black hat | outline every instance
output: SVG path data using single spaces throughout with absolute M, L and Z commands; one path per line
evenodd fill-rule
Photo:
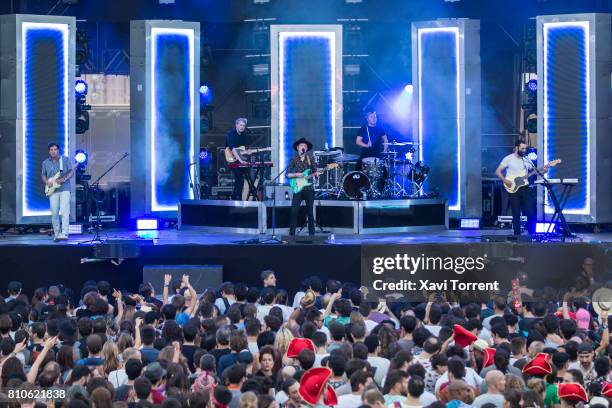
M 298 149 L 297 150 L 298 145 L 303 143 L 307 145 L 307 151 L 310 151 L 313 147 L 312 143 L 307 140 L 303 137 L 293 143 L 293 149 L 297 151 Z

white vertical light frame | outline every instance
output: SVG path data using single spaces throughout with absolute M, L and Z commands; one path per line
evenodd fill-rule
M 455 53 L 456 75 L 456 84 L 455 88 L 457 104 L 456 116 L 457 126 L 457 169 L 458 173 L 457 184 L 457 203 L 449 206 L 448 210 L 455 211 L 461 211 L 461 122 L 460 113 L 462 109 L 461 103 L 460 90 L 459 35 L 459 27 L 434 27 L 432 28 L 421 28 L 417 29 L 418 35 L 418 86 L 419 90 L 418 95 L 418 119 L 419 141 L 419 159 L 423 158 L 423 140 L 422 99 L 422 60 L 423 56 L 422 41 L 423 34 L 452 33 L 455 37 Z
M 189 118 L 190 126 L 190 161 L 195 157 L 195 132 L 194 121 L 196 117 L 193 88 L 194 90 L 195 63 L 194 46 L 195 30 L 190 28 L 177 28 L 151 27 L 151 53 L 150 76 L 151 102 L 150 106 L 151 124 L 150 132 L 151 138 L 150 147 L 151 171 L 150 169 L 151 209 L 153 212 L 174 211 L 178 211 L 178 204 L 170 206 L 159 204 L 157 200 L 156 187 L 157 184 L 156 175 L 155 143 L 157 118 L 156 113 L 156 104 L 157 96 L 155 84 L 155 73 L 157 46 L 157 40 L 160 35 L 181 35 L 187 37 L 189 49 L 189 76 L 190 80 L 189 85 L 189 98 L 191 117 Z M 195 166 L 189 166 L 189 170 L 191 174 L 192 180 L 196 181 Z M 188 189 L 190 198 L 194 198 L 192 189 Z
M 590 176 L 591 158 L 590 142 L 591 138 L 589 121 L 591 116 L 590 107 L 590 33 L 589 21 L 567 21 L 563 22 L 543 22 L 543 84 L 544 112 L 543 125 L 544 163 L 548 163 L 552 158 L 548 157 L 549 132 L 548 132 L 550 113 L 548 99 L 548 85 L 551 80 L 548 71 L 548 37 L 550 29 L 560 29 L 570 27 L 576 27 L 582 29 L 584 34 L 585 52 L 584 59 L 585 81 L 582 85 L 586 93 L 585 118 L 585 122 L 584 126 L 586 130 L 587 147 L 584 159 L 586 166 L 586 180 L 582 181 L 586 183 L 586 204 L 583 208 L 575 209 L 564 209 L 564 214 L 588 215 L 591 213 L 590 202 Z M 548 195 L 544 195 L 546 213 L 554 213 L 554 208 L 550 206 Z
M 26 157 L 27 147 L 26 133 L 28 128 L 28 120 L 26 120 L 27 100 L 26 84 L 28 80 L 25 70 L 28 56 L 26 43 L 27 33 L 31 30 L 54 30 L 58 31 L 62 34 L 63 60 L 63 74 L 62 79 L 64 83 L 62 99 L 64 106 L 64 155 L 69 157 L 70 151 L 70 131 L 71 127 L 69 121 L 70 98 L 69 95 L 70 84 L 69 63 L 69 23 L 22 22 L 22 34 L 21 38 L 22 62 L 21 66 L 22 106 L 21 105 L 23 121 L 22 134 L 22 183 L 21 187 L 22 199 L 22 216 L 26 217 L 31 216 L 50 216 L 52 211 L 41 211 L 31 210 L 28 205 L 26 182 L 28 180 L 27 161 Z

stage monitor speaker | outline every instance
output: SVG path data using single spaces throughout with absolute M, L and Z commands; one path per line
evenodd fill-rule
M 580 182 L 572 188 L 564 208 L 564 214 L 568 222 L 585 223 L 612 223 L 612 185 L 609 180 L 612 173 L 612 127 L 610 121 L 612 114 L 612 55 L 611 14 L 569 14 L 537 16 L 538 122 L 538 142 L 539 166 L 559 157 L 563 162 L 548 172 L 548 178 L 577 178 Z M 550 218 L 555 209 L 541 188 L 538 197 L 538 214 L 541 220 L 544 212 Z
M 200 64 L 200 23 L 194 22 L 154 20 L 131 21 L 130 42 L 130 125 L 131 147 L 131 216 L 135 217 L 154 214 L 163 218 L 177 218 L 178 200 L 195 198 L 190 184 L 199 185 L 198 166 L 190 164 L 198 162 L 200 143 Z
M 0 173 L 1 195 L 0 224 L 51 224 L 50 204 L 41 181 L 41 164 L 48 156 L 48 143 L 53 142 L 58 144 L 61 154 L 72 159 L 75 148 L 75 114 L 74 69 L 76 21 L 74 17 L 13 14 L 0 16 Z M 72 193 L 70 219 L 75 220 L 75 195 Z M 70 182 L 72 191 L 74 187 L 74 177 Z
M 198 294 L 202 293 L 208 288 L 217 289 L 223 281 L 223 265 L 148 265 L 143 267 L 143 281 L 151 283 L 155 289 L 156 295 L 161 296 L 163 289 L 164 275 L 168 274 L 172 275 L 172 280 L 181 279 L 184 274 L 189 275 L 190 283 Z

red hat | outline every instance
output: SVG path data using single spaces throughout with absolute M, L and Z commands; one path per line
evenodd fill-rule
M 559 398 L 566 399 L 573 402 L 577 402 L 581 401 L 584 402 L 588 402 L 588 398 L 585 390 L 580 384 L 576 383 L 560 383 L 558 386 L 558 394 Z
M 462 347 L 467 347 L 478 339 L 476 335 L 457 324 L 453 325 L 453 332 L 454 332 L 453 336 L 455 343 Z
M 605 383 L 604 387 L 602 389 L 601 394 L 606 397 L 608 398 L 612 398 L 612 383 Z
M 572 311 L 570 311 L 568 312 L 570 319 L 575 320 L 576 320 L 576 313 Z M 559 318 L 559 319 L 563 319 L 563 312 L 559 311 L 555 313 L 555 316 Z
M 304 373 L 300 381 L 299 394 L 305 402 L 311 405 L 317 405 L 322 394 L 324 394 L 324 405 L 338 405 L 338 400 L 336 394 L 333 388 L 328 385 L 328 381 L 332 374 L 332 371 L 328 368 L 323 367 L 319 368 L 311 368 Z
M 314 352 L 315 348 L 314 344 L 311 339 L 303 338 L 293 338 L 290 342 L 288 346 L 287 353 L 287 357 L 292 358 L 297 358 L 302 350 L 308 349 Z
M 552 366 L 550 362 L 550 355 L 545 353 L 538 353 L 535 357 L 524 366 L 522 372 L 526 374 L 538 376 L 544 376 L 552 373 Z
M 484 355 L 483 364 L 482 368 L 486 368 L 494 363 L 494 356 L 496 352 L 496 349 L 488 347 L 484 350 Z

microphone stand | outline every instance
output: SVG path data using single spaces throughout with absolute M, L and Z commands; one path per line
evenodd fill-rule
M 97 178 L 91 186 L 94 190 L 94 195 L 96 203 L 96 221 L 92 228 L 94 232 L 94 237 L 90 240 L 79 242 L 79 245 L 91 243 L 102 243 L 105 241 L 101 239 L 102 223 L 101 224 L 100 210 L 100 203 L 98 198 L 100 194 L 99 184 L 102 178 L 115 168 L 122 160 L 126 158 L 129 154 L 127 152 L 121 157 L 111 166 Z
M 276 186 L 278 185 L 278 181 L 283 174 L 287 171 L 290 165 L 289 163 L 271 182 L 273 187 L 272 198 L 272 234 L 270 238 L 262 240 L 259 240 L 259 243 L 275 243 L 279 244 L 283 241 L 276 236 Z

